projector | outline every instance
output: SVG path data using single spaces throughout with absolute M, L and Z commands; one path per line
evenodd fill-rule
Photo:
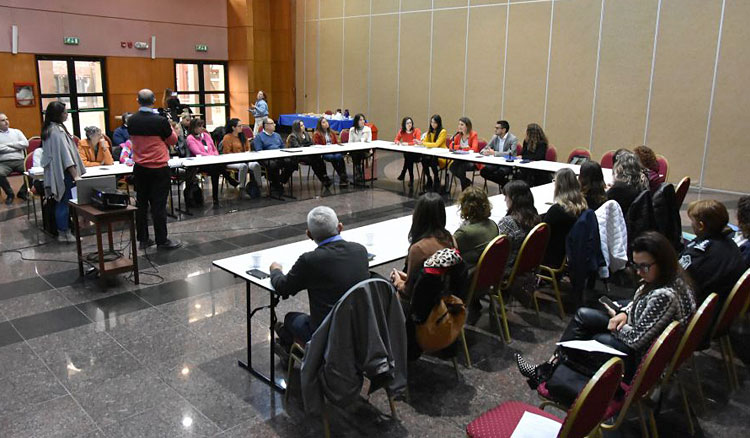
M 108 210 L 126 208 L 129 204 L 129 196 L 127 193 L 117 190 L 113 191 L 107 190 L 94 189 L 92 192 L 91 201 L 96 207 L 102 210 Z

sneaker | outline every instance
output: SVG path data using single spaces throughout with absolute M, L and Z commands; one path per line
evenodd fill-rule
M 139 249 L 145 249 L 154 245 L 155 245 L 155 243 L 152 239 L 148 239 L 148 240 L 139 242 Z
M 164 250 L 171 250 L 179 248 L 183 245 L 182 242 L 176 240 L 172 240 L 168 239 L 165 243 L 157 244 L 157 249 Z
M 14 201 L 15 197 L 14 195 L 10 194 L 11 195 L 7 195 L 5 202 L 6 205 L 12 205 Z
M 69 230 L 64 231 L 58 230 L 58 234 L 56 238 L 56 239 L 58 243 L 67 244 L 73 243 L 76 241 L 75 238 Z

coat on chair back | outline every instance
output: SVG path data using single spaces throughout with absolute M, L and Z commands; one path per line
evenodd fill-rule
M 358 397 L 365 376 L 371 381 L 370 392 L 384 387 L 390 394 L 398 394 L 406 388 L 407 382 L 406 335 L 405 318 L 394 288 L 391 283 L 381 278 L 371 278 L 355 285 L 340 299 L 315 332 L 307 345 L 301 372 L 302 393 L 305 410 L 308 414 L 321 414 L 324 398 L 337 405 L 345 405 Z

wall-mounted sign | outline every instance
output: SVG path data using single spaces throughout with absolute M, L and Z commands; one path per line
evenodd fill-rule
M 146 42 L 135 42 L 134 45 L 135 48 L 141 50 L 146 50 L 149 48 L 149 44 Z
M 208 50 L 208 49 L 207 45 L 201 44 L 196 44 L 195 46 L 195 50 L 198 52 L 207 52 Z
M 67 45 L 79 45 L 79 38 L 77 37 L 64 37 L 64 44 Z

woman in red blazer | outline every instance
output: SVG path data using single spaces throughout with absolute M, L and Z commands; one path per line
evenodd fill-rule
M 339 142 L 335 131 L 331 129 L 328 120 L 324 117 L 320 117 L 317 123 L 313 136 L 313 143 L 319 145 L 334 145 L 339 144 Z M 339 187 L 348 187 L 348 179 L 342 153 L 334 153 L 332 154 L 323 154 L 323 159 L 332 163 L 332 165 L 339 176 Z
M 454 137 L 450 149 L 470 152 L 479 153 L 478 140 L 477 133 L 472 128 L 472 123 L 470 119 L 466 117 L 459 118 L 458 131 Z M 470 162 L 454 160 L 449 169 L 452 175 L 460 180 L 462 189 L 463 190 L 472 185 L 472 181 L 466 177 L 466 172 L 475 170 L 475 164 Z

